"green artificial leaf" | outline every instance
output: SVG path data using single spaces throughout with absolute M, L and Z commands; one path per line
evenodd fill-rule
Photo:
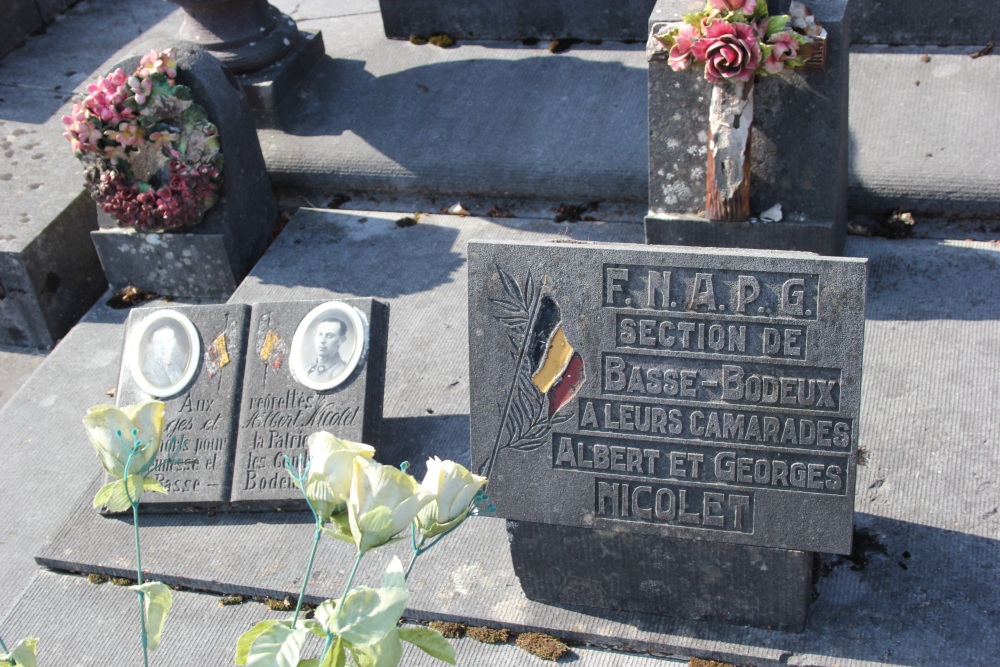
M 775 33 L 782 32 L 785 28 L 790 20 L 790 16 L 786 15 L 770 16 L 768 20 L 766 33 L 766 37 L 769 37 Z
M 402 645 L 397 631 L 394 626 L 376 643 L 365 646 L 347 646 L 357 667 L 396 667 L 402 657 Z
M 312 659 L 300 660 L 296 666 L 297 667 L 319 667 L 319 660 L 314 658 L 310 658 Z
M 437 659 L 452 665 L 456 664 L 457 657 L 453 645 L 438 632 L 428 627 L 418 626 L 405 626 L 397 629 L 399 638 L 416 646 L 428 654 Z
M 238 640 L 236 649 L 235 660 L 235 665 L 246 665 L 250 650 L 253 643 L 258 637 L 274 625 L 281 623 L 289 624 L 290 622 L 271 619 L 257 623 L 249 630 L 241 635 Z
M 259 634 L 252 642 L 246 663 L 247 667 L 297 667 L 303 645 L 309 632 L 303 628 L 292 628 L 290 620 L 272 625 Z
M 809 37 L 800 33 L 794 31 L 790 31 L 791 36 L 799 43 L 800 47 L 809 44 L 813 43 L 813 40 Z
M 672 48 L 676 43 L 675 37 L 678 33 L 678 29 L 674 28 L 667 32 L 655 35 L 656 39 L 668 50 Z
M 156 478 L 151 476 L 143 477 L 143 490 L 157 493 L 168 494 L 168 492 Z
M 342 639 L 338 638 L 322 658 L 321 656 L 322 663 L 318 667 L 346 667 L 346 654 Z
M 768 17 L 768 9 L 766 1 L 758 1 L 752 16 L 756 19 L 764 19 Z
M 95 496 L 94 507 L 100 507 L 104 505 L 111 513 L 123 512 L 132 508 L 132 498 L 137 502 L 140 498 L 143 485 L 143 478 L 139 475 L 131 475 L 125 480 L 117 480 L 103 486 Z M 126 491 L 126 483 L 129 485 Z
M 702 20 L 705 16 L 705 12 L 700 12 L 696 13 L 690 13 L 682 15 L 682 21 L 687 24 L 699 29 L 700 32 Z
M 118 484 L 122 484 L 120 480 L 116 480 L 116 481 L 108 483 L 102 486 L 95 496 L 93 503 L 94 508 L 99 508 L 106 505 L 113 491 L 113 487 Z
M 401 562 L 398 556 L 393 556 L 382 578 L 382 588 L 395 588 L 406 589 L 406 579 L 404 570 Z
M 21 667 L 37 667 L 36 646 L 39 638 L 31 637 L 27 637 L 16 643 L 7 655 L 0 656 L 0 665 L 7 665 Z
M 143 584 L 130 586 L 129 588 L 142 593 L 143 607 L 146 620 L 147 644 L 149 651 L 155 651 L 159 644 L 167 616 L 172 605 L 172 594 L 170 589 L 164 584 L 160 582 L 148 582 Z
M 355 541 L 351 531 L 348 514 L 343 511 L 337 514 L 333 514 L 329 519 L 331 526 L 329 529 L 324 527 L 322 531 L 332 538 L 352 543 Z
M 327 633 L 337 636 L 350 646 L 361 647 L 371 645 L 377 642 L 395 627 L 404 610 L 409 594 L 405 588 L 377 588 L 360 587 L 348 593 L 341 609 L 332 611 L 324 610 L 323 614 L 316 613 L 316 619 Z

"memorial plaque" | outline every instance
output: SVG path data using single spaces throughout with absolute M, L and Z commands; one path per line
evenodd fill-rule
M 510 519 L 807 551 L 850 553 L 859 419 L 866 277 L 865 259 L 822 258 L 804 253 L 570 243 L 469 243 L 472 466 L 490 478 L 489 492 L 500 516 Z
M 237 434 L 237 419 L 243 382 L 243 357 L 246 347 L 250 308 L 241 304 L 136 309 L 128 317 L 119 383 L 116 395 L 119 407 L 153 399 L 162 400 L 166 404 L 162 442 L 159 455 L 150 472 L 168 490 L 168 494 L 144 493 L 141 502 L 145 510 L 166 510 L 219 506 L 228 502 Z
M 378 446 L 381 424 L 389 306 L 371 299 L 348 299 L 341 301 L 316 301 L 261 303 L 253 304 L 244 377 L 244 384 L 231 499 L 234 507 L 252 509 L 306 508 L 301 495 L 284 469 L 286 455 L 294 460 L 299 454 L 305 455 L 307 438 L 314 432 L 327 431 L 341 438 Z

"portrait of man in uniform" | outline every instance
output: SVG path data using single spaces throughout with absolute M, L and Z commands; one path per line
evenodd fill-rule
M 308 368 L 307 373 L 310 378 L 318 382 L 326 382 L 332 379 L 346 367 L 348 360 L 343 358 L 341 349 L 346 339 L 347 323 L 340 319 L 331 317 L 318 323 L 314 337 L 314 343 L 316 358 Z
M 338 386 L 348 380 L 364 356 L 367 338 L 367 320 L 361 312 L 344 302 L 330 301 L 315 307 L 300 321 L 293 337 L 290 358 L 290 366 L 293 377 L 305 386 L 321 392 Z
M 183 375 L 187 365 L 189 353 L 182 350 L 182 345 L 173 326 L 168 323 L 155 329 L 150 333 L 146 348 L 145 354 L 140 356 L 140 366 L 145 377 L 152 385 L 161 388 L 167 388 L 177 383 Z
M 182 390 L 189 384 L 197 370 L 200 351 L 199 335 L 191 320 L 179 312 L 163 308 L 143 318 L 130 333 L 127 345 L 127 357 L 133 378 L 141 390 L 154 397 L 162 398 L 174 395 Z

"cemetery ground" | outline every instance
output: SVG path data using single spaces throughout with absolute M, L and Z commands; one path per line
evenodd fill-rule
M 991 665 L 1000 651 L 1000 512 L 1000 302 L 995 293 L 1000 260 L 998 132 L 993 118 L 1000 74 L 1000 55 L 969 59 L 969 46 L 884 48 L 857 46 L 851 56 L 851 219 L 864 226 L 895 207 L 915 211 L 917 222 L 911 238 L 849 236 L 845 256 L 869 258 L 860 438 L 865 461 L 858 467 L 854 551 L 849 557 L 821 556 L 807 628 L 799 634 L 527 601 L 512 568 L 503 519 L 474 517 L 453 536 L 448 549 L 430 553 L 416 565 L 407 617 L 546 632 L 571 643 L 575 664 L 645 666 L 702 657 L 753 665 Z M 646 195 L 646 80 L 641 45 L 578 45 L 563 55 L 528 46 L 467 43 L 449 50 L 383 40 L 376 2 L 274 2 L 307 30 L 322 29 L 328 56 L 280 126 L 259 131 L 266 162 L 290 220 L 229 303 L 374 297 L 388 303 L 392 313 L 386 365 L 382 460 L 417 464 L 434 454 L 469 464 L 469 372 L 466 247 L 470 239 L 642 242 Z M 113 584 L 90 584 L 81 572 L 128 576 L 131 561 L 128 524 L 98 516 L 89 505 L 100 471 L 79 421 L 90 405 L 113 402 L 127 311 L 109 308 L 105 293 L 48 355 L 0 349 L 0 479 L 0 633 L 6 642 L 37 635 L 42 665 L 135 664 L 134 594 Z M 0 135 L 12 146 L 0 173 L 0 249 L 6 250 L 84 195 L 78 166 L 59 136 L 67 93 L 91 80 L 132 38 L 173 35 L 179 18 L 165 2 L 79 3 L 48 29 L 0 61 Z M 237 636 L 256 621 L 280 616 L 255 602 L 220 607 L 220 595 L 283 599 L 297 593 L 309 523 L 295 514 L 215 514 L 154 516 L 144 520 L 144 564 L 151 577 L 178 588 L 156 665 L 230 665 Z M 309 598 L 339 595 L 351 554 L 328 541 L 322 545 Z M 458 639 L 459 665 L 539 665 L 512 644 L 491 646 Z M 359 578 L 375 582 L 390 553 L 365 562 Z M 412 650 L 402 664 L 432 664 Z M 471 215 L 445 215 L 459 201 Z M 532 105 L 501 103 L 523 97 Z M 573 561 L 547 565 L 572 570 Z

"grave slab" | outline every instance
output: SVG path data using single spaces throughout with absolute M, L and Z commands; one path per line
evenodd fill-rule
M 304 501 L 285 470 L 285 456 L 294 462 L 299 455 L 305 457 L 308 435 L 324 430 L 338 437 L 379 447 L 381 436 L 388 322 L 388 310 L 384 303 L 373 299 L 353 299 L 344 301 L 304 301 L 254 304 L 245 364 L 242 404 L 239 411 L 239 432 L 233 467 L 232 505 L 251 509 L 304 508 Z M 338 350 L 343 359 L 328 364 L 321 356 L 328 349 L 318 350 L 324 319 L 332 318 L 348 326 L 339 333 L 348 336 Z M 361 314 L 360 318 L 350 319 L 352 313 Z
M 414 34 L 428 37 L 434 34 L 447 33 L 459 38 L 486 40 L 505 40 L 573 38 L 585 40 L 645 40 L 644 25 L 655 0 L 618 0 L 611 2 L 596 0 L 550 0 L 543 2 L 525 0 L 379 0 L 385 35 L 394 39 L 407 39 Z
M 116 629 L 133 627 L 136 593 L 110 583 L 92 584 L 82 577 L 42 572 L 33 578 L 17 606 L 6 618 L 0 617 L 7 644 L 26 636 L 41 636 L 38 648 L 39 660 L 56 665 L 77 664 L 84 655 L 88 665 L 109 664 L 140 664 L 142 657 L 138 642 L 110 634 Z M 255 623 L 267 619 L 285 619 L 288 613 L 271 611 L 259 601 L 248 599 L 242 604 L 221 605 L 219 595 L 175 590 L 172 594 L 174 602 L 160 646 L 151 658 L 158 665 L 232 665 L 237 638 Z M 511 641 L 495 645 L 484 644 L 467 637 L 449 640 L 455 649 L 459 665 L 502 665 L 506 667 L 537 667 L 539 659 L 523 651 Z M 574 646 L 569 657 L 577 667 L 683 667 L 689 662 L 639 654 L 618 652 L 594 647 Z M 439 667 L 442 663 L 405 642 L 400 664 L 408 667 Z M 314 657 L 322 650 L 322 639 L 311 637 L 306 643 L 303 655 Z M 63 623 L 51 623 L 52 618 L 61 618 Z
M 239 304 L 134 309 L 127 320 L 116 399 L 119 407 L 149 400 L 161 400 L 165 403 L 163 443 L 177 442 L 170 446 L 164 445 L 150 473 L 164 486 L 169 494 L 145 493 L 142 498 L 142 507 L 149 511 L 212 508 L 228 503 L 230 494 L 250 313 L 249 306 Z M 157 342 L 160 331 L 174 342 L 168 347 Z M 180 324 L 185 320 L 193 326 L 188 331 Z M 185 382 L 184 375 L 189 368 L 192 372 Z M 172 452 L 175 461 L 167 459 Z
M 101 229 L 93 232 L 92 237 L 109 283 L 114 289 L 132 285 L 155 293 L 187 298 L 226 299 L 264 251 L 277 219 L 277 212 L 256 133 L 252 113 L 235 78 L 207 53 L 186 43 L 159 40 L 137 46 L 131 55 L 116 65 L 128 72 L 134 71 L 142 54 L 152 49 L 174 48 L 178 68 L 177 83 L 190 87 L 195 101 L 205 108 L 209 118 L 219 129 L 221 148 L 224 157 L 223 182 L 218 201 L 199 225 L 161 233 L 146 233 L 117 226 L 117 221 L 107 215 L 100 215 Z
M 999 405 L 992 398 L 1000 371 L 994 349 L 1000 310 L 995 300 L 954 298 L 954 284 L 968 284 L 971 294 L 987 293 L 1000 259 L 994 243 L 935 240 L 894 241 L 850 237 L 848 254 L 871 259 L 862 419 L 868 459 L 858 470 L 856 529 L 866 537 L 856 559 L 824 558 L 806 630 L 798 634 L 533 602 L 525 598 L 512 569 L 504 520 L 480 516 L 461 528 L 447 549 L 433 550 L 419 561 L 410 580 L 414 593 L 407 615 L 545 630 L 557 636 L 649 652 L 712 658 L 738 664 L 860 667 L 907 664 L 993 665 L 999 639 L 991 616 L 998 596 L 996 485 L 999 455 L 990 445 Z M 641 228 L 634 224 L 579 223 L 567 226 L 541 220 L 495 220 L 433 215 L 408 228 L 395 227 L 400 213 L 300 211 L 234 296 L 241 301 L 347 298 L 372 294 L 392 304 L 394 325 L 388 350 L 384 455 L 416 462 L 429 453 L 469 463 L 465 251 L 469 239 L 576 239 L 641 243 Z M 87 405 L 109 400 L 104 392 L 114 385 L 118 362 L 121 313 L 102 308 L 69 335 L 0 415 L 6 437 L 0 445 L 7 462 L 0 500 L 9 504 L 27 496 L 40 499 L 9 520 L 7 537 L 0 546 L 0 607 L 10 609 L 36 569 L 31 554 L 71 564 L 126 569 L 131 537 L 129 524 L 82 511 L 89 499 L 74 501 L 100 469 L 81 433 L 77 448 L 67 448 L 65 434 L 74 432 Z M 311 540 L 311 519 L 298 514 L 217 515 L 205 526 L 193 515 L 149 516 L 148 568 L 219 590 L 233 590 L 226 581 L 296 596 Z M 319 550 L 315 596 L 339 595 L 352 556 L 328 539 Z M 53 596 L 44 591 L 20 603 L 4 622 L 51 617 L 49 604 L 76 605 L 76 594 Z M 63 457 L 55 489 L 47 477 L 22 474 L 40 457 Z M 363 583 L 377 581 L 384 562 L 374 557 L 361 575 Z M 205 622 L 205 614 L 179 610 L 172 623 Z M 274 527 L 301 519 L 295 536 L 284 536 Z M 57 638 L 63 655 L 77 645 L 73 636 Z M 397 258 L 396 271 L 381 272 L 387 253 Z M 422 326 L 425 319 L 450 323 L 437 329 Z M 329 260 L 340 255 L 352 257 L 353 267 Z M 181 657 L 162 664 L 190 665 Z M 20 635 L 33 629 L 18 623 Z M 198 544 L 199 558 L 187 545 Z
M 648 70 L 649 132 L 649 212 L 645 219 L 647 243 L 796 250 L 841 255 L 846 234 L 848 154 L 848 99 L 850 32 L 846 14 L 847 0 L 811 4 L 818 21 L 828 30 L 826 65 L 822 71 L 790 71 L 779 76 L 759 77 L 754 87 L 754 115 L 751 135 L 750 222 L 709 222 L 704 215 L 709 102 L 712 86 L 696 70 L 674 72 L 664 59 L 650 61 Z M 659 0 L 650 16 L 650 30 L 664 22 L 676 22 L 692 8 L 687 0 Z M 759 214 L 780 203 L 784 216 L 780 222 L 764 223 Z M 778 3 L 780 11 L 787 11 L 788 2 Z

